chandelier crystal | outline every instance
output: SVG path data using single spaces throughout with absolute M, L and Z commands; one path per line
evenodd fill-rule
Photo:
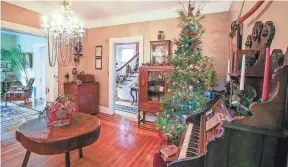
M 51 17 L 43 16 L 43 21 L 41 25 L 41 29 L 43 33 L 44 33 L 48 40 L 48 50 L 49 62 L 50 66 L 54 66 L 58 56 L 58 63 L 59 61 L 59 53 L 62 61 L 62 65 L 68 65 L 73 51 L 72 51 L 76 43 L 80 41 L 85 35 L 85 31 L 83 26 L 83 22 L 79 22 L 73 11 L 71 7 L 71 2 L 63 1 L 60 6 L 56 6 L 56 9 L 52 12 Z M 65 54 L 62 54 L 63 50 L 66 51 Z M 69 57 L 68 52 L 71 52 Z M 69 59 L 67 64 L 66 59 Z M 73 64 L 73 61 L 75 58 L 72 61 Z M 64 63 L 63 61 L 64 58 Z

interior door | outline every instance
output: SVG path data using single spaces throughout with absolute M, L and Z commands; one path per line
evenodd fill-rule
M 35 92 L 36 92 L 34 98 L 36 99 L 40 99 L 45 98 L 46 76 L 46 66 L 45 62 L 46 58 L 46 50 L 45 45 L 43 45 L 37 44 L 33 46 L 34 48 L 34 59 L 33 64 L 34 62 L 33 68 L 35 80 L 34 83 L 36 89 Z

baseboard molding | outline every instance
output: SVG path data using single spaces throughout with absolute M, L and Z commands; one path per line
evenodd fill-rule
M 99 112 L 111 115 L 114 113 L 109 111 L 109 107 L 101 106 L 99 106 Z

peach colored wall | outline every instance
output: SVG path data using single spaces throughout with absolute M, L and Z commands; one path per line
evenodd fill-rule
M 252 29 L 256 21 L 261 21 L 265 23 L 267 21 L 273 21 L 276 31 L 274 39 L 271 46 L 272 49 L 281 49 L 285 52 L 286 49 L 288 45 L 288 32 L 287 34 L 288 26 L 288 18 L 287 16 L 288 2 L 282 1 L 265 1 L 261 7 L 250 17 L 248 19 L 244 21 L 243 28 L 243 42 L 242 47 L 246 46 L 244 44 L 246 40 L 247 35 L 249 35 L 252 33 Z M 230 7 L 232 21 L 237 19 L 243 2 L 235 1 L 231 4 L 231 9 Z M 244 5 L 242 15 L 246 13 L 253 7 L 256 2 L 246 1 Z
M 95 79 L 100 83 L 100 105 L 104 106 L 108 106 L 108 79 L 109 59 L 108 55 L 109 45 L 108 38 L 114 38 L 134 36 L 144 36 L 144 62 L 149 62 L 150 58 L 150 45 L 148 41 L 157 40 L 157 34 L 159 30 L 163 30 L 165 33 L 165 39 L 172 40 L 178 36 L 181 29 L 177 28 L 178 21 L 175 17 L 174 19 L 168 19 L 153 21 L 129 24 L 114 26 L 90 29 L 86 30 L 86 37 L 83 42 L 83 51 L 84 55 L 81 59 L 81 64 L 77 69 L 86 73 L 90 73 L 95 75 Z M 205 55 L 212 57 L 215 61 L 215 68 L 218 74 L 218 80 L 220 85 L 223 85 L 225 77 L 226 68 L 223 64 L 228 56 L 228 36 L 230 21 L 231 20 L 229 11 L 224 13 L 212 14 L 207 15 L 202 21 L 202 23 L 206 29 L 206 32 L 203 36 L 203 50 Z M 96 45 L 103 45 L 103 70 L 95 70 L 95 61 L 94 54 Z M 63 91 L 62 85 L 64 80 L 64 76 L 67 71 L 71 76 L 72 66 L 67 67 L 59 67 L 59 77 L 60 89 Z
M 30 10 L 16 6 L 12 4 L 5 2 L 1 1 L 1 20 L 2 20 L 19 24 L 36 28 L 40 28 L 40 14 Z

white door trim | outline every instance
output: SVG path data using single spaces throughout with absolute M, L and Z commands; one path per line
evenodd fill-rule
M 109 106 L 108 113 L 110 114 L 114 114 L 115 112 L 115 100 L 116 82 L 116 63 L 115 44 L 118 43 L 128 43 L 139 42 L 139 66 L 141 66 L 143 62 L 144 58 L 144 51 L 143 53 L 144 47 L 144 37 L 142 36 L 134 36 L 130 37 L 114 38 L 109 38 Z
M 4 29 L 11 30 L 17 32 L 29 34 L 37 36 L 45 37 L 44 36 L 40 29 L 36 28 L 23 25 L 19 24 L 6 21 L 2 20 L 1 21 L 1 28 Z

